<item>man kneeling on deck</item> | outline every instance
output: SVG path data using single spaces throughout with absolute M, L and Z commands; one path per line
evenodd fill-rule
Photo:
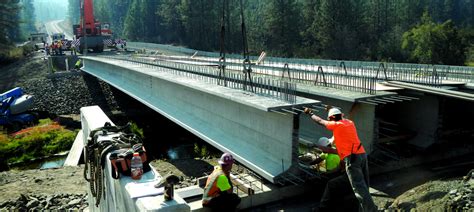
M 224 153 L 218 161 L 221 166 L 215 166 L 214 170 L 207 180 L 203 195 L 202 203 L 204 207 L 210 207 L 214 211 L 235 211 L 236 207 L 241 201 L 237 194 L 233 194 L 233 185 L 231 181 L 230 175 L 230 171 L 234 162 L 233 156 L 229 153 Z
M 337 151 L 332 145 L 331 139 L 329 139 L 326 137 L 321 137 L 317 142 L 313 144 L 314 149 L 304 155 L 299 156 L 299 160 L 304 164 L 302 165 L 313 169 L 321 173 L 327 174 L 329 176 L 338 175 L 340 170 L 340 159 L 337 153 Z
M 320 172 L 324 172 L 328 174 L 331 174 L 339 171 L 340 169 L 340 158 L 337 153 L 336 149 L 332 147 L 332 143 L 331 140 L 326 137 L 321 137 L 318 141 L 316 146 L 324 152 L 319 155 L 319 156 L 323 161 L 318 163 L 318 169 Z

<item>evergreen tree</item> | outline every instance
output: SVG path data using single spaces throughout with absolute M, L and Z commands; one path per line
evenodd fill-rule
M 72 25 L 79 24 L 80 18 L 80 5 L 79 0 L 68 0 L 68 19 L 71 24 Z
M 458 59 L 463 59 L 462 55 L 452 52 L 456 48 L 463 49 L 463 46 L 457 46 L 453 43 L 438 45 L 434 48 L 424 45 L 440 43 L 446 36 L 465 45 L 472 45 L 471 32 L 474 25 L 474 0 L 468 0 L 346 0 L 273 0 L 247 1 L 243 0 L 243 11 L 246 23 L 248 47 L 251 54 L 258 54 L 262 51 L 268 51 L 272 56 L 299 57 L 315 57 L 332 59 L 403 61 L 421 61 L 437 63 L 460 63 L 449 56 L 438 52 L 451 52 Z M 242 52 L 242 42 L 240 0 L 95 0 L 95 15 L 102 22 L 110 22 L 112 30 L 116 36 L 138 41 L 178 44 L 197 49 L 215 51 L 219 50 L 221 20 L 223 9 L 226 13 L 225 28 L 226 51 L 237 53 Z M 79 14 L 79 0 L 69 0 L 69 19 L 77 25 Z M 420 17 L 426 9 L 433 17 L 431 25 Z M 15 37 L 19 29 L 8 31 L 10 37 Z M 419 49 L 426 50 L 425 55 L 418 55 Z M 436 33 L 436 36 L 426 36 L 425 32 Z M 20 0 L 28 3 L 34 0 Z M 474 52 L 472 49 L 465 52 Z
M 294 54 L 300 41 L 299 30 L 299 24 L 301 19 L 298 6 L 295 0 L 277 0 L 271 1 L 267 4 L 266 12 L 264 16 L 265 30 L 269 35 L 266 41 L 266 45 L 269 50 L 273 50 L 275 54 L 281 55 L 287 57 L 292 57 Z
M 12 41 L 16 40 L 20 36 L 19 21 L 19 14 L 20 8 L 17 1 L 11 0 L 0 0 L 0 49 L 4 50 L 8 49 L 11 45 Z
M 35 22 L 36 22 L 34 5 L 33 4 L 33 0 L 22 0 L 21 3 L 22 12 L 21 13 L 21 29 L 23 33 L 22 39 L 25 40 L 25 38 L 29 36 L 29 34 L 37 31 L 36 29 Z
M 266 41 L 270 34 L 264 31 L 264 22 L 265 18 L 263 14 L 266 7 L 265 5 L 268 1 L 258 1 L 251 4 L 244 1 L 243 3 L 244 10 L 244 14 L 246 22 L 248 45 L 249 51 L 254 54 L 258 54 L 262 51 L 267 51 Z M 236 32 L 237 36 L 235 37 L 236 43 L 235 47 L 237 52 L 241 53 L 243 51 L 242 42 L 240 12 L 240 6 L 238 6 L 237 19 L 236 28 Z
M 320 44 L 319 44 L 317 36 L 318 30 L 319 30 L 317 26 L 319 15 L 320 10 L 319 9 L 321 4 L 321 0 L 304 0 L 302 10 L 301 37 L 302 41 L 301 42 L 301 46 L 302 50 L 300 51 L 300 55 L 304 57 L 317 57 L 321 52 Z
M 13 36 L 17 36 L 20 34 L 19 23 L 19 18 L 18 14 L 20 10 L 20 8 L 17 1 L 11 0 L 0 0 L 0 63 L 4 62 L 4 59 L 9 57 L 8 54 L 9 50 L 14 47 L 13 42 L 16 38 Z
M 141 19 L 140 10 L 140 6 L 141 0 L 133 0 L 131 4 L 130 10 L 127 13 L 124 25 L 124 29 L 123 33 L 125 37 L 133 41 L 139 41 L 140 37 L 141 39 L 144 32 L 143 29 L 143 25 L 142 23 L 143 19 Z
M 366 47 L 364 45 L 363 39 L 367 30 L 363 22 L 364 14 L 363 10 L 364 6 L 362 1 L 327 0 L 322 0 L 321 7 L 321 17 L 318 21 L 318 38 L 321 44 L 322 52 L 323 57 L 334 59 L 360 59 L 363 54 Z
M 442 24 L 438 24 L 434 23 L 426 11 L 423 15 L 421 23 L 405 33 L 403 36 L 403 43 L 402 48 L 408 50 L 410 53 L 410 58 L 412 62 L 432 64 L 464 65 L 466 45 L 463 41 L 452 21 L 449 20 Z

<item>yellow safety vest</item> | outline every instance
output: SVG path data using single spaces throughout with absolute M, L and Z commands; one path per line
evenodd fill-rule
M 208 178 L 206 184 L 203 194 L 202 203 L 204 205 L 208 204 L 212 199 L 219 196 L 220 194 L 220 190 L 217 185 L 217 183 L 219 176 L 224 175 L 226 175 L 225 174 L 220 167 L 216 168 L 214 170 Z M 230 184 L 231 186 L 233 185 L 231 184 Z

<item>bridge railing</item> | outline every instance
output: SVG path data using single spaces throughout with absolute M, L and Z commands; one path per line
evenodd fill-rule
M 445 80 L 461 82 L 474 82 L 474 68 L 462 66 L 435 65 L 423 64 L 395 63 L 363 61 L 348 61 L 336 60 L 314 59 L 286 58 L 275 57 L 266 57 L 264 62 L 257 65 L 258 69 L 263 70 L 276 70 L 282 72 L 285 65 L 289 66 L 290 75 L 294 75 L 293 79 L 300 79 L 296 76 L 304 76 L 311 75 L 311 71 L 315 71 L 322 67 L 328 76 L 332 75 L 337 80 L 327 82 L 322 86 L 335 86 L 341 89 L 349 88 L 352 91 L 354 86 L 344 86 L 336 83 L 340 81 L 345 81 L 352 82 L 352 78 L 366 78 L 371 77 L 378 81 L 393 80 L 435 86 L 439 86 Z M 132 43 L 136 48 L 151 49 L 161 49 L 190 55 L 197 54 L 201 60 L 204 57 L 208 57 L 216 63 L 220 53 L 202 51 L 181 47 L 160 44 L 140 43 Z M 226 54 L 226 63 L 229 67 L 229 63 L 242 64 L 242 56 L 238 54 Z M 355 83 L 360 90 L 370 93 L 375 93 L 365 85 L 371 83 Z M 250 56 L 251 61 L 257 61 L 258 56 Z M 342 71 L 345 75 L 339 75 Z

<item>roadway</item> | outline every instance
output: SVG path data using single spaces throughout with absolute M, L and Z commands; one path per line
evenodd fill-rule
M 54 33 L 64 33 L 67 40 L 71 40 L 73 39 L 73 35 L 71 31 L 66 29 L 59 24 L 65 20 L 53 20 L 55 21 L 50 21 L 45 23 L 45 29 L 47 34 L 49 35 L 47 39 L 49 44 L 51 41 L 50 35 L 51 35 Z

